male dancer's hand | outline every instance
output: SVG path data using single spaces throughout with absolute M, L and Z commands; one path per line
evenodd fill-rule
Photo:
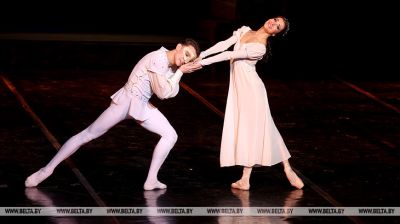
M 181 72 L 184 73 L 191 73 L 202 68 L 202 65 L 200 63 L 194 62 L 191 62 L 187 63 L 179 67 L 179 70 L 183 71 Z

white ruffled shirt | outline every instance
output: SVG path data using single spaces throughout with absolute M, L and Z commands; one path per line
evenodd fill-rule
M 142 121 L 147 119 L 149 115 L 149 111 L 151 108 L 148 101 L 154 93 L 158 98 L 163 99 L 171 98 L 177 95 L 179 91 L 179 83 L 182 73 L 180 70 L 173 71 L 169 65 L 167 54 L 167 49 L 162 46 L 159 50 L 151 52 L 146 55 L 136 64 L 131 73 L 125 86 L 120 89 L 110 97 L 114 103 L 119 104 L 129 103 L 129 115 L 138 120 Z

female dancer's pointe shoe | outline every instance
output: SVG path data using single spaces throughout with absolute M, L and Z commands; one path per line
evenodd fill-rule
M 151 190 L 162 189 L 166 189 L 167 187 L 168 186 L 164 184 L 159 181 L 154 182 L 156 183 L 147 183 L 147 181 L 144 185 L 144 190 Z
M 241 180 L 240 180 L 236 181 L 237 182 L 231 184 L 231 187 L 236 189 L 245 190 L 249 190 L 250 188 L 250 184 L 243 183 L 243 181 Z
M 43 168 L 40 169 L 40 170 L 34 173 L 28 177 L 25 181 L 25 186 L 28 187 L 35 187 L 47 178 L 52 174 L 52 171 L 49 171 Z
M 302 181 L 292 169 L 285 169 L 285 172 L 288 179 L 292 186 L 297 188 L 298 189 L 302 189 L 304 185 L 303 181 Z
M 232 188 L 231 189 L 232 194 L 238 198 L 241 202 L 241 207 L 250 207 L 249 199 L 250 191 L 246 190 L 243 190 Z M 230 223 L 229 221 L 228 223 Z

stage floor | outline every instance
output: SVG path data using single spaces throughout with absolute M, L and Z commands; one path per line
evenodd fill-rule
M 272 116 L 292 156 L 290 162 L 304 180 L 306 186 L 301 190 L 295 190 L 288 182 L 281 166 L 255 168 L 252 175 L 250 191 L 232 190 L 229 185 L 241 176 L 241 167 L 219 168 L 219 150 L 229 78 L 226 68 L 208 68 L 183 76 L 180 92 L 177 97 L 167 100 L 152 99 L 153 104 L 167 117 L 179 135 L 178 141 L 167 158 L 159 173 L 159 179 L 169 186 L 166 190 L 144 191 L 143 186 L 153 149 L 159 137 L 147 131 L 132 120 L 125 120 L 97 139 L 85 145 L 71 157 L 71 163 L 62 163 L 49 178 L 36 188 L 25 189 L 24 184 L 25 177 L 46 164 L 56 152 L 55 147 L 91 124 L 109 105 L 111 95 L 124 85 L 129 75 L 130 70 L 78 69 L 20 69 L 1 74 L 3 79 L 0 85 L 0 148 L 0 207 L 103 207 L 326 207 L 399 207 L 400 167 L 400 115 L 400 81 L 347 80 L 321 74 L 321 78 L 304 79 L 264 75 L 263 80 L 267 88 Z M 276 216 L 182 216 L 140 216 L 76 217 L 0 217 L 7 222 L 24 221 L 31 223 L 273 223 L 398 223 L 398 217 Z M 14 94 L 10 89 L 10 85 L 16 88 Z M 27 102 L 24 109 L 21 102 Z

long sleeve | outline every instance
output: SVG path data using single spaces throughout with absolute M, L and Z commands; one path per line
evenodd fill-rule
M 221 41 L 217 43 L 208 49 L 200 53 L 200 58 L 205 58 L 210 55 L 218 53 L 226 50 L 231 46 L 236 43 L 237 39 L 237 37 L 238 36 L 234 35 L 229 38 L 223 41 Z
M 260 48 L 258 43 L 250 43 L 246 45 L 246 47 L 240 50 L 230 51 L 225 51 L 221 53 L 202 60 L 199 63 L 204 66 L 205 65 L 209 65 L 218 62 L 228 60 L 241 59 L 258 60 L 262 58 L 266 51 L 265 46 L 264 48 Z
M 238 41 L 239 41 L 241 34 L 250 30 L 252 30 L 247 26 L 242 26 L 242 27 L 234 31 L 232 36 L 225 40 L 217 43 L 208 49 L 200 53 L 200 58 L 204 59 L 205 58 L 211 55 L 221 52 L 226 51 L 229 47 L 233 45 Z
M 183 74 L 179 69 L 169 78 L 166 78 L 166 77 L 153 72 L 149 72 L 149 75 L 151 87 L 153 91 L 157 96 L 158 98 L 163 99 L 171 98 L 176 96 L 179 91 L 179 82 Z
M 205 59 L 202 59 L 200 62 L 201 65 L 206 66 L 204 65 L 209 65 L 214 63 L 229 60 L 239 58 L 247 58 L 247 53 L 245 50 L 242 50 L 238 51 L 225 51 L 221 53 Z

